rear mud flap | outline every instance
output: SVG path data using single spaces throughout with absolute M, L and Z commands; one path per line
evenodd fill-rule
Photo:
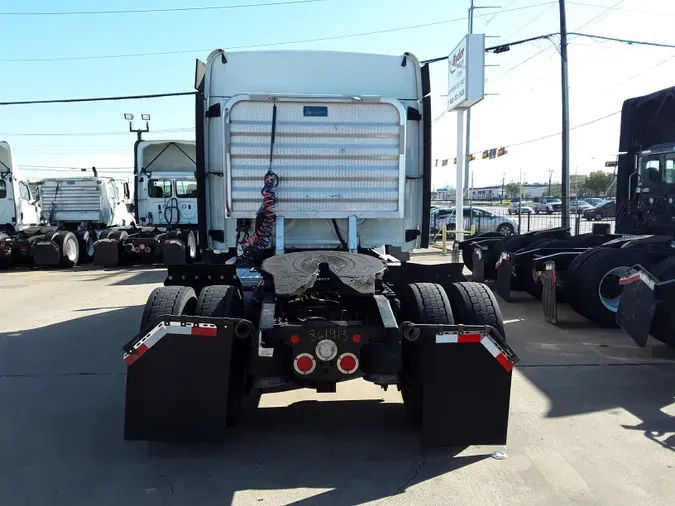
M 513 274 L 513 260 L 510 253 L 502 253 L 498 262 L 497 263 L 497 293 L 505 302 L 511 302 L 511 285 Z
M 554 262 L 546 262 L 543 276 L 542 305 L 544 316 L 547 321 L 555 325 L 558 324 L 557 297 L 557 275 Z
M 60 265 L 61 254 L 60 253 L 60 249 L 56 243 L 39 241 L 33 244 L 31 248 L 31 252 L 35 264 L 41 266 L 55 266 Z
M 95 243 L 94 250 L 94 264 L 99 266 L 108 267 L 115 267 L 120 265 L 119 250 L 119 244 L 116 240 L 114 241 L 106 239 L 101 239 Z
M 649 337 L 651 327 L 658 302 L 655 297 L 653 286 L 658 282 L 648 272 L 638 269 L 628 276 L 620 280 L 623 289 L 616 318 L 618 325 L 631 336 L 634 341 L 641 347 L 645 347 Z
M 176 239 L 172 239 L 164 242 L 162 250 L 163 260 L 164 265 L 184 265 L 187 263 L 186 246 L 182 240 Z
M 477 445 L 505 445 L 507 438 L 512 370 L 519 359 L 495 329 L 481 327 L 472 331 L 470 327 L 452 326 L 422 326 L 420 337 L 423 385 L 422 398 L 421 442 L 424 448 Z
M 473 262 L 472 281 L 481 283 L 485 281 L 485 276 L 484 274 L 485 270 L 484 251 L 479 247 L 475 247 L 472 252 Z
M 230 364 L 235 331 L 242 323 L 252 330 L 252 325 L 244 320 L 183 317 L 172 317 L 167 320 L 151 326 L 125 346 L 124 359 L 128 366 L 127 373 L 124 438 L 128 440 L 183 441 L 190 442 L 222 442 L 225 436 Z

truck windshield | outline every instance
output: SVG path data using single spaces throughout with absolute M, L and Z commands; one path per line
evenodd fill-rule
M 152 179 L 149 181 L 148 194 L 150 198 L 167 198 L 172 196 L 172 182 L 169 180 L 164 180 Z
M 641 182 L 643 185 L 651 183 L 660 183 L 662 180 L 660 159 L 657 157 L 652 157 L 650 158 L 644 158 L 640 165 L 640 174 Z
M 192 181 L 176 181 L 176 193 L 177 197 L 182 198 L 197 198 L 197 186 L 196 182 Z

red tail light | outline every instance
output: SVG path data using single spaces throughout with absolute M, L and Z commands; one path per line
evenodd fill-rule
M 151 248 L 150 247 L 146 247 L 145 249 L 145 253 L 149 253 L 151 252 Z
M 316 366 L 316 362 L 314 358 L 309 353 L 303 353 L 294 358 L 294 368 L 297 373 L 301 375 L 306 375 L 311 374 L 314 370 Z
M 295 334 L 290 337 L 290 342 L 293 344 L 297 344 L 300 342 L 300 338 L 299 335 Z
M 357 371 L 359 364 L 358 358 L 354 354 L 350 353 L 344 353 L 339 357 L 337 362 L 337 366 L 341 373 L 349 375 Z
M 139 247 L 135 247 L 134 250 L 135 253 L 140 253 L 140 249 Z
M 354 334 L 352 337 L 352 341 L 357 344 L 360 343 L 362 338 L 360 334 Z

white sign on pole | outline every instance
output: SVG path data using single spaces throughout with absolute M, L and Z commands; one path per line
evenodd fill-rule
M 469 108 L 484 99 L 485 63 L 485 34 L 468 34 L 450 54 L 448 59 L 449 65 L 449 74 L 447 111 L 451 111 L 460 108 Z

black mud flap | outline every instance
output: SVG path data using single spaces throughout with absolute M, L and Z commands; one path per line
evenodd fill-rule
M 630 274 L 620 280 L 623 290 L 621 294 L 619 307 L 617 312 L 616 321 L 621 328 L 628 333 L 635 342 L 642 347 L 646 346 L 658 302 L 655 297 L 654 288 L 657 282 L 650 274 L 639 266 L 636 266 Z
M 253 328 L 249 321 L 223 318 L 172 317 L 149 326 L 124 347 L 124 359 L 127 364 L 127 376 L 124 433 L 124 440 L 180 441 L 191 442 L 222 442 L 225 436 L 230 363 L 234 338 L 250 338 Z
M 181 239 L 172 238 L 164 241 L 162 248 L 163 263 L 167 266 L 172 265 L 187 265 L 186 245 Z
M 545 267 L 543 274 L 542 306 L 545 320 L 557 326 L 558 322 L 557 299 L 557 273 L 555 267 L 555 262 L 551 261 L 545 263 Z
M 426 448 L 477 445 L 505 445 L 507 439 L 512 371 L 519 358 L 497 331 L 490 327 L 459 326 L 413 325 L 421 331 L 418 341 L 421 347 L 422 373 L 422 405 L 421 438 L 422 446 Z
M 513 274 L 513 258 L 511 253 L 503 252 L 496 264 L 497 270 L 497 293 L 505 302 L 511 302 L 511 285 Z
M 475 247 L 472 252 L 473 262 L 473 270 L 472 281 L 481 283 L 485 281 L 485 274 L 484 276 L 485 268 L 484 251 L 479 247 Z
M 94 265 L 106 267 L 115 267 L 120 265 L 120 259 L 119 244 L 117 240 L 113 239 L 99 239 L 94 246 Z
M 56 266 L 60 265 L 61 255 L 59 246 L 54 241 L 36 241 L 31 248 L 31 254 L 36 265 L 43 266 Z

